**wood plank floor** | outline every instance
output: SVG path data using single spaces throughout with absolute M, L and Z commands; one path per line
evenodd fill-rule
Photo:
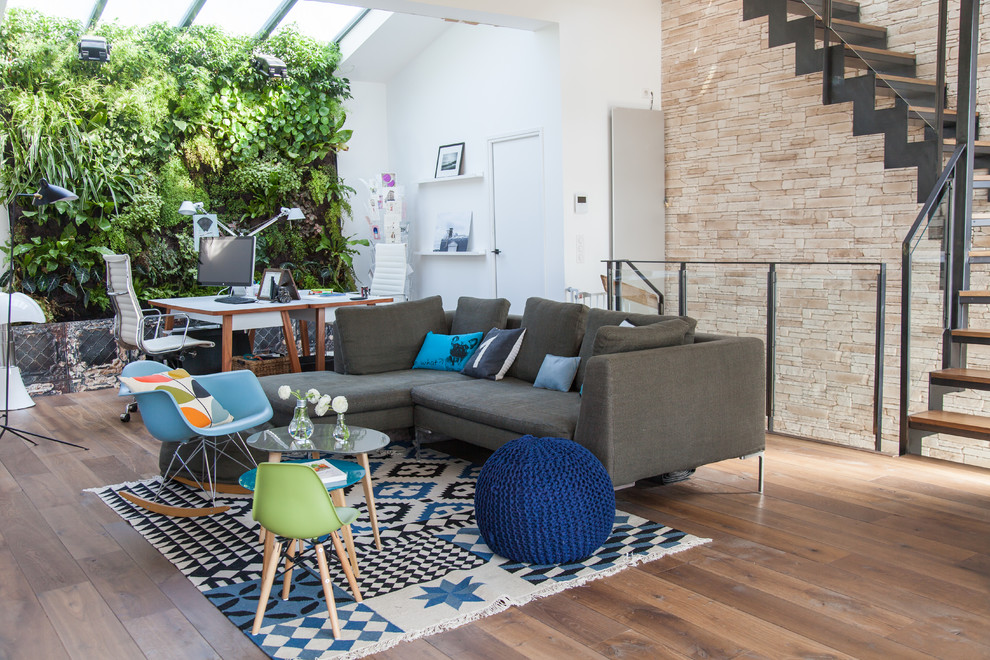
M 896 458 L 771 435 L 768 439 L 765 495 L 754 493 L 756 462 L 733 460 L 700 469 L 691 480 L 666 487 L 644 483 L 617 493 L 621 509 L 708 538 L 713 542 L 434 636 L 400 645 L 376 657 L 393 659 L 548 658 L 681 658 L 685 657 L 990 658 L 990 471 L 913 457 Z M 119 423 L 120 401 L 112 390 L 37 398 L 35 408 L 10 413 L 10 424 L 86 445 L 88 452 L 44 441 L 34 448 L 8 432 L 0 440 L 0 658 L 99 658 L 103 660 L 146 658 L 265 658 L 264 654 L 231 624 L 167 561 L 85 488 L 155 475 L 158 444 L 146 434 L 138 414 L 130 424 Z

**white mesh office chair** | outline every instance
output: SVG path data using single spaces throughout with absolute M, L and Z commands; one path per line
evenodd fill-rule
M 173 367 L 177 367 L 185 352 L 198 348 L 211 348 L 215 342 L 188 337 L 188 315 L 179 313 L 163 314 L 157 309 L 142 309 L 134 292 L 129 254 L 119 255 L 105 255 L 107 292 L 115 310 L 113 332 L 118 345 L 125 350 L 136 350 L 148 356 L 159 356 Z M 122 422 L 129 421 L 130 413 L 137 409 L 136 403 L 130 402 L 121 417 Z M 179 322 L 173 331 L 165 330 L 164 321 L 169 318 Z M 146 338 L 149 322 L 154 324 L 153 336 Z
M 371 296 L 386 296 L 391 297 L 398 301 L 406 300 L 405 288 L 407 271 L 406 244 L 390 244 L 380 243 L 375 245 L 375 266 L 370 291 Z

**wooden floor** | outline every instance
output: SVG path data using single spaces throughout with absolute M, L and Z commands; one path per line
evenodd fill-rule
M 734 460 L 702 468 L 687 482 L 666 487 L 642 485 L 619 492 L 619 508 L 709 538 L 713 542 L 431 637 L 399 645 L 377 657 L 403 659 L 750 657 L 990 658 L 990 471 L 917 458 L 895 458 L 787 438 L 768 438 L 766 493 L 754 493 L 756 462 Z M 11 424 L 84 444 L 89 452 L 44 441 L 35 448 L 7 433 L 0 442 L 0 658 L 52 659 L 221 658 L 244 660 L 266 656 L 219 613 L 173 566 L 85 488 L 148 477 L 156 473 L 158 444 L 146 435 L 138 414 L 129 425 L 118 422 L 119 402 L 112 390 L 36 398 L 37 407 L 10 413 Z

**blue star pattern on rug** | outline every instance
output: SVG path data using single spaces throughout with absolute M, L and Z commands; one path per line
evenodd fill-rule
M 601 548 L 584 561 L 563 565 L 541 566 L 515 562 L 494 554 L 481 536 L 474 517 L 473 496 L 479 467 L 425 448 L 418 458 L 410 446 L 399 445 L 370 461 L 383 550 L 377 550 L 368 524 L 363 490 L 354 486 L 345 492 L 347 503 L 358 508 L 362 515 L 352 526 L 360 575 L 357 582 L 364 602 L 356 602 L 333 550 L 328 546 L 328 568 L 341 629 L 341 639 L 333 639 L 319 577 L 305 570 L 295 570 L 288 599 L 282 600 L 280 587 L 272 590 L 259 634 L 249 635 L 259 598 L 262 554 L 257 525 L 251 518 L 251 496 L 218 494 L 217 504 L 231 507 L 227 513 L 198 518 L 169 518 L 135 506 L 117 494 L 125 489 L 150 500 L 161 479 L 96 489 L 97 494 L 166 557 L 236 626 L 272 658 L 292 660 L 354 658 L 384 650 L 399 642 L 439 630 L 588 581 L 608 573 L 707 541 L 617 510 L 612 533 Z M 163 488 L 163 502 L 178 506 L 204 506 L 204 493 L 171 481 Z
M 484 599 L 477 596 L 473 593 L 482 583 L 472 583 L 472 576 L 467 576 L 457 584 L 443 578 L 437 586 L 428 586 L 422 587 L 424 594 L 412 597 L 416 599 L 425 600 L 427 608 L 445 604 L 458 611 L 465 602 L 484 602 Z

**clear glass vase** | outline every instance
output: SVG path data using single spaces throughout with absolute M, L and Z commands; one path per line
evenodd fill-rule
M 343 448 L 348 444 L 350 436 L 350 431 L 345 421 L 344 414 L 338 412 L 335 426 L 332 434 L 337 448 Z
M 308 442 L 314 431 L 314 426 L 308 415 L 307 401 L 304 399 L 297 399 L 293 417 L 288 426 L 288 433 L 293 440 L 299 443 L 303 443 Z

